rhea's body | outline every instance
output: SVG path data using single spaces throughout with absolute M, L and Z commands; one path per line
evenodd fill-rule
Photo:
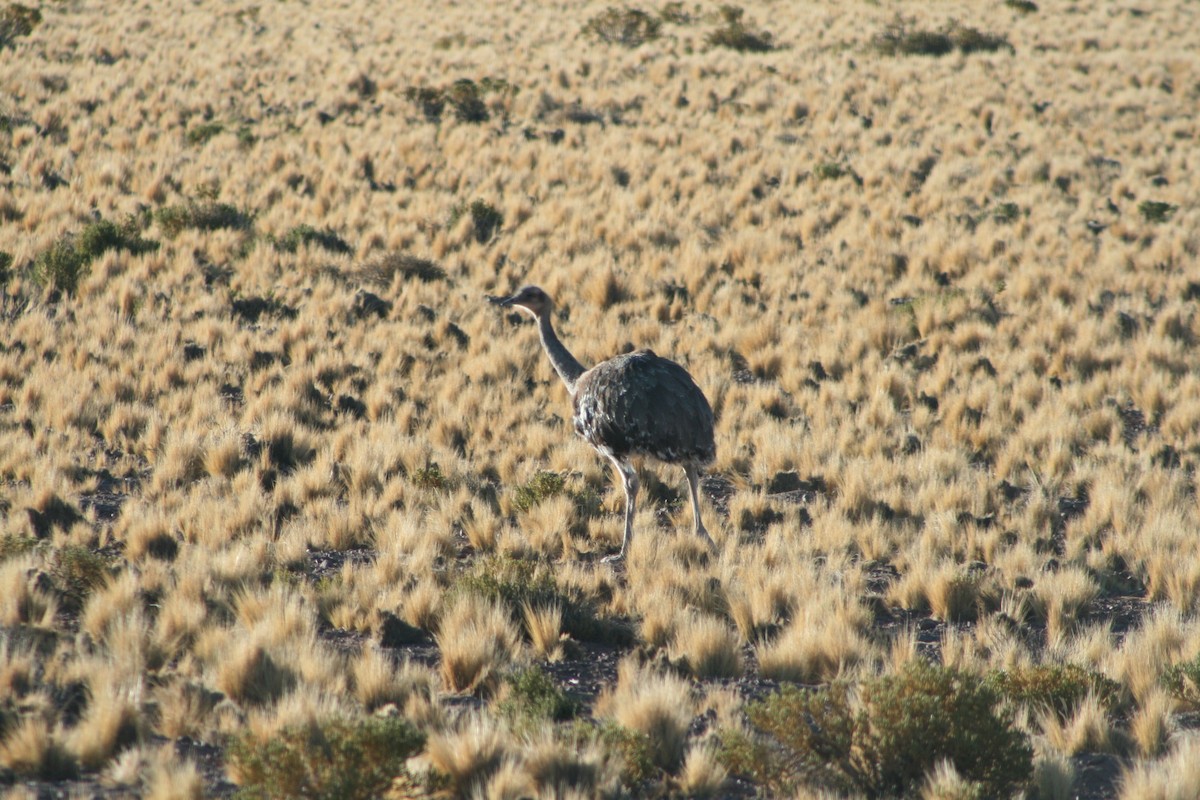
M 494 304 L 526 310 L 536 319 L 543 348 L 573 398 L 573 421 L 576 432 L 612 463 L 620 475 L 626 496 L 625 527 L 621 550 L 612 560 L 622 559 L 630 546 L 635 502 L 640 483 L 629 458 L 644 455 L 683 468 L 688 481 L 696 535 L 713 545 L 700 516 L 699 481 L 702 470 L 715 460 L 714 418 L 709 401 L 683 366 L 645 349 L 611 358 L 586 370 L 558 339 L 551 321 L 553 302 L 542 289 L 530 286 L 507 298 L 492 298 Z

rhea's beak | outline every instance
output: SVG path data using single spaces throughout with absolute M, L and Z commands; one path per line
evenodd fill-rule
M 505 297 L 491 296 L 489 295 L 485 297 L 491 304 L 503 307 L 510 307 L 515 299 L 515 296 Z

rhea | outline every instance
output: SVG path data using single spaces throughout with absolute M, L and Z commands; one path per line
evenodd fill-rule
M 633 456 L 648 456 L 665 463 L 682 466 L 689 486 L 695 533 L 711 547 L 715 547 L 702 521 L 698 489 L 703 469 L 715 461 L 714 419 L 710 404 L 689 373 L 681 365 L 645 349 L 618 355 L 587 370 L 566 348 L 556 334 L 551 320 L 555 305 L 549 295 L 538 286 L 526 286 L 510 297 L 488 297 L 493 304 L 519 309 L 532 315 L 537 324 L 542 346 L 573 400 L 573 427 L 578 434 L 611 462 L 620 476 L 625 496 L 624 532 L 620 552 L 603 560 L 610 562 L 622 560 L 630 549 L 639 478 L 630 460 Z

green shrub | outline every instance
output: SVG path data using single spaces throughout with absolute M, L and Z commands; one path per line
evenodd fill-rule
M 423 747 L 425 737 L 405 720 L 398 718 L 370 718 L 361 721 L 333 720 L 318 724 L 287 729 L 264 743 L 248 732 L 232 739 L 226 757 L 241 784 L 240 797 L 267 800 L 271 798 L 327 798 L 331 800 L 380 797 L 391 786 L 393 779 L 406 773 L 405 761 Z
M 1156 223 L 1162 223 L 1168 221 L 1176 210 L 1177 206 L 1165 202 L 1148 200 L 1140 203 L 1138 207 L 1139 212 L 1147 222 Z
M 767 52 L 774 49 L 771 33 L 765 32 L 756 32 L 748 29 L 743 21 L 744 9 L 730 5 L 720 6 L 719 12 L 724 24 L 706 36 L 706 42 L 711 46 L 720 46 L 743 52 Z
M 693 20 L 692 15 L 687 12 L 684 7 L 684 3 L 679 0 L 673 0 L 672 2 L 668 2 L 659 13 L 660 18 L 665 22 L 673 24 L 682 25 L 690 24 Z
M 472 230 L 475 240 L 481 244 L 488 242 L 503 225 L 504 219 L 502 213 L 493 206 L 485 201 L 477 199 L 468 204 L 456 204 L 451 210 L 449 223 L 452 228 L 464 214 L 469 214 L 472 221 Z
M 988 676 L 987 683 L 1001 695 L 1012 701 L 1029 705 L 1039 710 L 1051 711 L 1065 721 L 1090 693 L 1096 695 L 1103 705 L 1112 711 L 1120 700 L 1120 688 L 1118 684 L 1100 673 L 1072 664 L 1045 664 L 995 672 Z
M 749 776 L 774 791 L 792 793 L 801 783 L 870 796 L 907 796 L 915 792 L 939 762 L 950 761 L 965 780 L 981 783 L 987 796 L 1007 796 L 1027 780 L 1032 771 L 1032 752 L 1025 734 L 1014 727 L 1008 713 L 997 708 L 999 696 L 977 676 L 916 661 L 899 674 L 869 679 L 859 686 L 856 700 L 845 683 L 812 692 L 790 687 L 749 707 L 750 732 L 726 732 L 722 738 L 721 758 L 732 772 Z
M 662 21 L 639 9 L 626 7 L 622 8 L 613 6 L 588 21 L 583 28 L 583 33 L 606 43 L 619 45 L 630 48 L 635 48 L 646 42 L 657 39 L 661 31 Z
M 529 482 L 517 488 L 514 493 L 513 505 L 520 511 L 524 512 L 529 510 L 548 498 L 562 494 L 565 484 L 564 478 L 558 473 L 543 471 L 538 471 Z
M 831 161 L 826 161 L 818 164 L 814 169 L 813 173 L 816 178 L 820 180 L 835 180 L 842 177 L 846 174 L 846 170 L 840 163 Z
M 241 125 L 235 133 L 239 146 L 244 149 L 250 148 L 258 141 L 258 137 L 248 125 Z
M 0 251 L 0 284 L 6 283 L 10 276 L 13 259 L 11 254 L 4 251 Z
M 40 10 L 28 7 L 21 4 L 14 3 L 6 6 L 0 13 L 0 49 L 14 46 L 16 38 L 28 36 L 41 23 L 42 19 Z
M 442 471 L 439 464 L 435 462 L 430 462 L 414 471 L 412 475 L 412 482 L 417 486 L 424 489 L 441 490 L 450 487 L 450 480 Z
M 884 55 L 916 55 L 939 56 L 946 55 L 956 48 L 965 54 L 977 52 L 989 52 L 1012 48 L 1005 37 L 982 32 L 975 28 L 964 26 L 953 20 L 939 30 L 915 29 L 913 20 L 898 16 L 872 39 L 872 47 Z
M 969 54 L 977 52 L 993 52 L 1003 49 L 1013 51 L 1012 46 L 1003 35 L 985 33 L 975 28 L 961 25 L 956 22 L 952 21 L 946 29 L 955 47 L 965 54 Z
M 1005 5 L 1023 14 L 1036 13 L 1039 9 L 1038 5 L 1030 0 L 1005 0 Z
M 424 283 L 428 283 L 446 279 L 446 271 L 435 262 L 408 254 L 391 252 L 376 258 L 362 268 L 362 277 L 384 287 L 389 286 L 397 273 L 407 280 L 414 278 Z
M 1020 215 L 1020 208 L 1015 202 L 1004 202 L 995 207 L 992 213 L 993 220 L 999 223 L 1010 223 L 1016 220 Z
M 50 563 L 49 572 L 62 599 L 62 607 L 69 612 L 78 612 L 92 593 L 106 585 L 111 574 L 110 560 L 84 547 L 76 546 L 69 546 L 54 552 Z
M 556 606 L 563 609 L 562 630 L 578 639 L 610 641 L 616 643 L 629 642 L 630 634 L 624 627 L 598 619 L 594 602 L 577 589 L 564 589 L 557 584 L 550 566 L 541 563 L 499 556 L 490 556 L 476 560 L 472 568 L 461 574 L 456 581 L 453 590 L 473 593 L 500 603 L 508 609 L 514 620 L 521 619 L 525 605 L 534 608 Z
M 189 145 L 202 145 L 223 131 L 224 127 L 222 123 L 215 121 L 210 121 L 198 125 L 188 130 L 186 134 L 186 139 Z
M 121 227 L 110 221 L 101 219 L 87 225 L 80 232 L 62 237 L 35 258 L 32 277 L 39 286 L 51 286 L 72 295 L 93 261 L 109 250 L 123 250 L 136 254 L 153 251 L 159 247 L 158 243 L 140 237 L 137 218 L 131 217 Z
M 599 738 L 603 745 L 620 756 L 623 766 L 621 772 L 622 779 L 625 784 L 633 786 L 643 783 L 654 777 L 656 770 L 654 759 L 654 745 L 647 734 L 612 723 L 608 723 L 601 728 Z
M 183 230 L 189 228 L 208 231 L 220 229 L 243 230 L 250 230 L 253 224 L 253 216 L 231 204 L 218 202 L 211 199 L 206 199 L 199 202 L 191 201 L 186 204 L 162 207 L 155 211 L 153 217 L 167 237 L 174 238 Z
M 439 89 L 428 87 L 421 87 L 409 86 L 404 93 L 405 98 L 416 105 L 429 122 L 439 122 L 446 102 L 443 92 Z
M 15 557 L 22 555 L 35 549 L 40 542 L 35 536 L 21 535 L 8 535 L 0 538 L 0 562 Z
M 490 118 L 490 113 L 483 101 L 484 90 L 472 80 L 464 78 L 456 81 L 445 92 L 445 98 L 452 108 L 457 119 L 462 122 L 473 123 L 480 123 L 486 121 Z
M 491 116 L 483 98 L 488 94 L 517 94 L 517 89 L 504 79 L 485 77 L 478 82 L 465 78 L 457 80 L 446 89 L 410 86 L 404 92 L 405 98 L 416 105 L 429 122 L 439 122 L 447 104 L 451 107 L 458 121 L 470 123 L 486 122 Z
M 1200 708 L 1200 655 L 1190 661 L 1175 664 L 1168 667 L 1163 676 L 1162 681 L 1173 696 L 1193 708 Z
M 302 245 L 315 245 L 329 252 L 343 254 L 351 253 L 352 249 L 343 239 L 330 229 L 320 230 L 306 224 L 302 224 L 293 227 L 282 237 L 272 240 L 276 249 L 284 252 L 295 253 Z
M 537 664 L 508 674 L 504 682 L 504 690 L 497 708 L 499 714 L 511 720 L 537 724 L 547 720 L 562 721 L 570 719 L 578 713 L 579 707 Z

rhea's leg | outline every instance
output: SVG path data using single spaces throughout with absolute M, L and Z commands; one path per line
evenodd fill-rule
M 620 561 L 624 558 L 631 544 L 633 521 L 635 510 L 635 502 L 639 487 L 639 482 L 636 471 L 629 462 L 611 456 L 611 460 L 621 476 L 626 502 L 623 539 L 620 551 L 616 555 L 605 557 L 603 561 L 609 563 Z
M 706 529 L 702 521 L 699 497 L 699 484 L 700 474 L 695 466 L 689 465 L 684 467 L 688 482 L 694 519 L 694 532 L 704 540 L 710 547 L 715 549 L 715 544 Z

